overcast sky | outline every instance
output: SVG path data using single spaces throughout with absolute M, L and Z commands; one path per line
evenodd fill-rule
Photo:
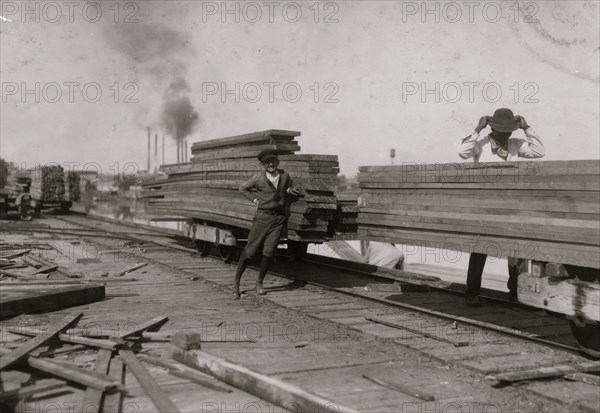
M 267 129 L 301 130 L 302 153 L 338 154 L 342 173 L 354 176 L 359 165 L 390 164 L 389 149 L 396 148 L 396 162 L 455 162 L 458 140 L 472 131 L 481 116 L 505 106 L 524 116 L 546 144 L 547 159 L 599 159 L 599 115 L 599 1 L 558 1 L 522 2 L 519 12 L 512 1 L 430 2 L 424 11 L 422 2 L 391 1 L 287 2 L 229 2 L 225 11 L 222 2 L 177 1 L 111 2 L 2 2 L 0 30 L 0 65 L 2 82 L 1 157 L 14 162 L 98 163 L 106 174 L 116 162 L 122 170 L 129 161 L 146 170 L 147 130 L 166 136 L 166 163 L 175 162 L 175 135 L 190 132 L 188 143 Z

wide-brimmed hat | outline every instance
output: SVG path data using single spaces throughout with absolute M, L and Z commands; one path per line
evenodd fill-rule
M 515 118 L 513 113 L 510 109 L 502 108 L 495 111 L 493 117 L 488 123 L 491 128 L 499 132 L 512 132 L 519 129 L 519 125 Z
M 259 153 L 257 157 L 260 162 L 263 163 L 267 160 L 273 158 L 277 158 L 278 153 L 277 150 L 273 149 L 265 149 Z

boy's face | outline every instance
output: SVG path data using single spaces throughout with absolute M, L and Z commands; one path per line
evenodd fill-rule
M 272 174 L 277 170 L 277 165 L 278 167 L 279 162 L 278 158 L 274 157 L 270 157 L 272 158 L 267 159 L 263 162 L 263 166 L 264 166 L 266 171 Z
M 493 129 L 491 133 L 495 140 L 500 143 L 506 143 L 512 134 L 512 132 L 500 132 Z

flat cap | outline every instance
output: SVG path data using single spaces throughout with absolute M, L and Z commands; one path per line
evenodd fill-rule
M 260 162 L 264 162 L 269 159 L 272 158 L 277 157 L 278 153 L 277 150 L 273 149 L 265 149 L 259 153 L 257 157 Z

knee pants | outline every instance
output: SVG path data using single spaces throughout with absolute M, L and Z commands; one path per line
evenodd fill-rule
M 256 213 L 253 222 L 248 238 L 247 244 L 245 248 L 245 255 L 251 259 L 257 254 L 261 247 L 263 256 L 272 258 L 279 241 L 286 227 L 287 217 L 281 214 L 272 214 L 259 209 Z

